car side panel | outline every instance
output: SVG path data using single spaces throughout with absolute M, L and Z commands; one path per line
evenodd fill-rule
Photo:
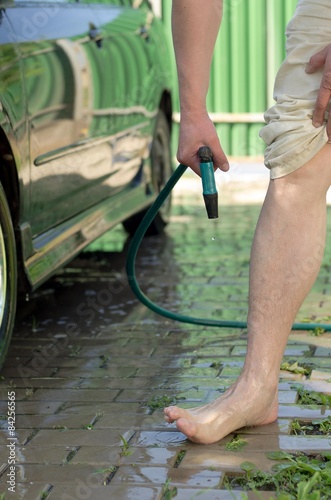
M 0 175 L 1 179 L 10 177 L 20 184 L 22 190 L 27 189 L 27 196 L 20 200 L 20 210 L 21 214 L 28 213 L 29 209 L 29 194 L 30 172 L 29 166 L 28 131 L 28 126 L 26 116 L 26 104 L 24 88 L 22 76 L 23 76 L 22 64 L 20 58 L 19 46 L 16 45 L 13 31 L 5 9 L 0 9 L 0 127 L 9 144 L 13 157 L 14 162 L 17 167 L 17 172 L 6 173 L 2 170 L 8 167 L 3 164 L 0 165 L 1 172 Z M 8 154 L 5 144 L 1 144 L 1 154 Z M 12 162 L 12 158 L 8 158 L 10 165 Z M 8 200 L 10 205 L 12 200 Z
M 7 28 L 14 46 L 14 52 L 10 53 L 9 74 L 17 74 L 8 87 L 10 93 L 17 96 L 21 109 L 17 122 L 10 115 L 14 109 L 8 96 L 8 113 L 0 112 L 0 118 L 6 125 L 14 146 L 16 163 L 20 177 L 21 210 L 20 219 L 23 264 L 31 287 L 36 288 L 89 243 L 119 222 L 151 204 L 155 197 L 151 179 L 151 164 L 149 155 L 158 108 L 164 91 L 171 91 L 171 66 L 160 22 L 154 19 L 149 9 L 132 8 L 132 2 L 127 0 L 104 6 L 71 3 L 44 2 L 40 3 L 18 0 L 14 7 L 6 6 Z M 74 10 L 75 14 L 83 8 L 84 16 L 68 16 Z M 25 86 L 21 85 L 23 70 L 25 74 Z M 29 133 L 31 140 L 30 150 L 25 147 L 29 144 Z M 21 87 L 18 91 L 15 86 L 18 82 Z
M 147 157 L 152 137 L 152 118 L 155 114 L 159 96 L 153 95 L 149 107 L 145 109 L 146 98 L 138 92 L 147 92 L 142 83 L 143 72 L 138 72 L 132 44 L 136 42 L 141 12 L 121 7 L 107 6 L 101 11 L 88 5 L 75 4 L 71 5 L 61 4 L 51 7 L 26 4 L 9 10 L 23 57 L 31 141 L 31 204 L 29 217 L 33 238 L 80 212 L 109 197 L 125 187 L 139 176 L 143 160 Z M 93 28 L 101 32 L 102 40 L 99 46 L 92 33 Z M 40 27 L 35 27 L 37 19 Z

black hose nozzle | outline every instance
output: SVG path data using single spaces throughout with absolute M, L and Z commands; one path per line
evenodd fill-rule
M 206 194 L 208 195 L 203 194 L 203 196 L 207 213 L 209 219 L 214 219 L 218 218 L 218 193 L 214 194 Z
M 207 213 L 209 219 L 213 219 L 218 218 L 218 193 L 216 188 L 214 172 L 212 153 L 211 149 L 207 146 L 199 147 L 198 154 L 200 161 L 200 169 L 202 181 L 203 189 L 203 195 Z

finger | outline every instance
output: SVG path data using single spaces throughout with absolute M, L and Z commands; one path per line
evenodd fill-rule
M 330 140 L 331 142 L 331 113 L 329 113 L 328 122 L 327 120 L 326 130 L 329 142 Z
M 216 158 L 214 158 L 214 168 L 216 169 L 218 168 L 223 171 L 226 172 L 228 171 L 230 167 L 229 164 L 228 160 L 224 153 L 223 153 Z
M 327 54 L 327 48 L 324 48 L 324 49 L 320 51 L 312 56 L 307 64 L 305 69 L 306 73 L 313 73 L 317 71 L 319 69 L 324 66 L 326 60 Z
M 217 143 L 213 145 L 212 143 L 208 146 L 212 149 L 213 156 L 214 170 L 219 169 L 225 172 L 229 170 L 229 163 L 227 158 L 223 150 L 218 141 L 217 142 Z
M 178 150 L 177 153 L 177 158 L 178 162 L 190 168 L 197 174 L 200 176 L 200 164 L 199 159 L 197 154 L 192 155 Z
M 229 171 L 229 163 L 227 158 L 222 149 L 218 143 L 213 147 L 211 143 L 207 144 L 201 144 L 193 155 L 185 153 L 185 152 L 178 150 L 177 154 L 177 158 L 179 162 L 190 167 L 194 172 L 200 175 L 200 162 L 198 154 L 199 147 L 208 145 L 207 146 L 211 149 L 213 158 L 214 170 L 217 170 L 218 168 L 223 171 Z
M 227 158 L 222 149 L 218 144 L 218 147 L 214 147 L 214 149 L 209 143 L 208 147 L 209 146 L 212 152 L 212 161 L 213 159 L 214 170 L 221 169 L 219 170 L 225 171 L 225 172 L 229 170 L 229 163 Z
M 331 96 L 331 71 L 329 71 L 324 73 L 321 84 L 318 94 L 313 115 L 313 125 L 318 128 L 323 124 L 325 112 L 329 103 Z
M 216 170 L 219 168 L 223 172 L 227 172 L 230 168 L 229 162 L 223 151 L 222 152 L 216 155 L 213 155 L 214 170 Z

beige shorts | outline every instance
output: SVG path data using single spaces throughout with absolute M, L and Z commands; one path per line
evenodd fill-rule
M 281 66 L 275 80 L 274 97 L 276 104 L 266 111 L 265 116 L 266 126 L 261 130 L 260 135 L 267 145 L 265 153 L 265 164 L 270 170 L 270 177 L 274 179 L 284 176 L 298 169 L 312 158 L 325 144 L 328 140 L 325 123 L 317 129 L 312 125 L 312 116 L 323 73 L 323 69 L 308 75 L 305 71 L 305 67 L 311 56 L 331 44 L 331 0 L 299 0 L 295 14 L 287 27 L 286 59 Z

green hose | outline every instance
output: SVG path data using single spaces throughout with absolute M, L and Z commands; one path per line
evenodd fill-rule
M 237 321 L 214 320 L 201 318 L 196 318 L 183 315 L 169 311 L 152 302 L 142 291 L 139 286 L 136 278 L 135 269 L 136 256 L 142 240 L 148 228 L 171 191 L 187 169 L 187 166 L 180 164 L 170 178 L 152 205 L 147 212 L 135 233 L 129 245 L 126 264 L 126 268 L 129 285 L 136 296 L 143 304 L 154 312 L 169 319 L 189 324 L 218 327 L 237 328 L 243 329 L 247 327 L 247 322 Z M 326 331 L 331 331 L 331 325 L 318 323 L 294 323 L 291 330 L 313 330 L 320 327 Z

